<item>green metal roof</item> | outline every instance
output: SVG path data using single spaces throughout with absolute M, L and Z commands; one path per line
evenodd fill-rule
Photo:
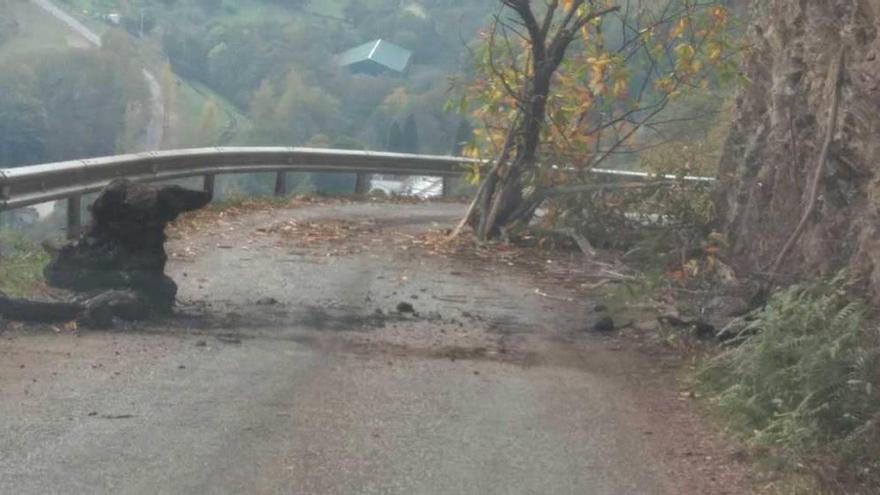
M 372 61 L 396 72 L 403 73 L 407 70 L 411 61 L 413 53 L 411 51 L 389 42 L 379 39 L 356 47 L 344 52 L 337 57 L 341 66 L 349 66 L 366 61 Z

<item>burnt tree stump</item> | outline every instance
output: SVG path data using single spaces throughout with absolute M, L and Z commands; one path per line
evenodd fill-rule
M 172 310 L 177 292 L 177 284 L 164 273 L 167 260 L 164 244 L 166 240 L 165 227 L 182 213 L 199 209 L 207 205 L 211 199 L 209 193 L 189 190 L 176 186 L 156 186 L 123 180 L 115 181 L 106 187 L 90 209 L 92 220 L 80 237 L 59 250 L 45 270 L 45 278 L 51 286 L 82 293 L 94 293 L 106 291 L 132 291 L 143 299 L 154 313 L 167 314 Z

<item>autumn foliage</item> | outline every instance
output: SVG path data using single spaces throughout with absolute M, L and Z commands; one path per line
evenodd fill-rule
M 492 25 L 483 32 L 474 51 L 475 75 L 454 103 L 460 111 L 469 112 L 476 125 L 474 142 L 465 150 L 468 155 L 489 159 L 489 166 L 474 166 L 470 178 L 483 185 L 467 220 L 476 228 L 481 239 L 503 234 L 530 221 L 537 207 L 559 195 L 578 193 L 575 186 L 592 184 L 590 169 L 622 162 L 618 157 L 661 142 L 664 110 L 684 93 L 703 90 L 731 78 L 736 72 L 729 11 L 719 2 L 694 0 L 622 1 L 596 1 L 574 0 L 542 2 L 503 0 Z

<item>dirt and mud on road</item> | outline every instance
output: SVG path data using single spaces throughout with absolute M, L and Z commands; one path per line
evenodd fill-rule
M 133 326 L 113 332 L 93 332 L 66 328 L 8 328 L 0 338 L 0 493 L 572 494 L 748 494 L 752 485 L 741 454 L 707 429 L 676 379 L 682 364 L 673 354 L 639 352 L 623 340 L 591 333 L 598 293 L 590 292 L 590 278 L 571 277 L 566 264 L 577 263 L 582 271 L 596 269 L 573 257 L 523 265 L 507 254 L 466 260 L 432 244 L 430 231 L 450 227 L 464 207 L 456 204 L 373 204 L 337 202 L 203 214 L 183 219 L 171 236 L 171 276 L 180 284 L 180 312 L 171 321 Z

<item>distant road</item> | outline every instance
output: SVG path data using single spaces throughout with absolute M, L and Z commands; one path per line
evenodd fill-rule
M 143 143 L 144 151 L 159 150 L 161 146 L 163 135 L 165 115 L 165 109 L 161 86 L 155 76 L 147 69 L 143 67 L 142 72 L 147 84 L 150 94 L 151 118 L 147 125 Z
M 165 112 L 164 101 L 161 86 L 156 78 L 147 68 L 142 68 L 143 73 L 150 95 L 151 116 L 146 128 L 140 151 L 151 151 L 160 149 L 163 138 L 164 120 Z M 102 37 L 59 7 L 48 0 L 30 0 L 33 4 L 39 7 L 66 25 L 72 30 L 84 38 L 92 45 L 96 47 L 102 47 Z
M 68 26 L 73 30 L 83 37 L 91 44 L 97 47 L 101 47 L 102 43 L 101 36 L 93 31 L 76 19 L 57 6 L 47 0 L 31 0 L 33 4 L 38 6 L 43 9 Z

